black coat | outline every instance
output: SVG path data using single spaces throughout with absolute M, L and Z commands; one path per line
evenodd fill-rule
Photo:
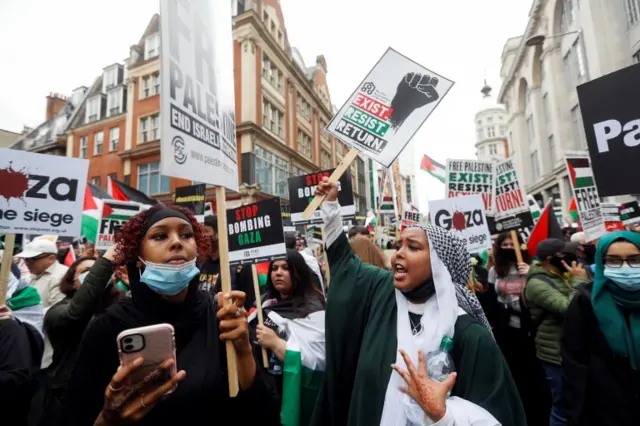
M 592 284 L 580 286 L 566 313 L 564 335 L 562 343 L 563 349 L 563 368 L 565 373 L 564 392 L 567 416 L 569 426 L 637 426 L 640 421 L 640 372 L 632 369 L 628 359 L 615 355 L 609 346 L 604 335 L 601 331 L 591 303 Z

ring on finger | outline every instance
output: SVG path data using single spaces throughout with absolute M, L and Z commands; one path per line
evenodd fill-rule
M 144 401 L 144 398 L 145 394 L 141 394 L 140 400 L 140 404 L 142 408 L 146 408 L 147 407 Z
M 122 385 L 118 388 L 114 388 L 111 383 L 109 383 L 108 388 L 113 392 L 117 392 L 121 391 L 124 387 L 124 385 Z
M 240 310 L 239 310 L 235 312 L 232 317 L 234 318 L 238 318 L 242 315 L 241 314 Z

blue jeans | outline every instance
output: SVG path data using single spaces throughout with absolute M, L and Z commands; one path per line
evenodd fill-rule
M 544 369 L 545 375 L 550 387 L 552 398 L 552 407 L 550 417 L 549 426 L 566 426 L 567 422 L 563 398 L 563 371 L 561 366 L 544 362 L 541 363 Z

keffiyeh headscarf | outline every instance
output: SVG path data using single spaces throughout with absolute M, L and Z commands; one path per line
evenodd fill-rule
M 465 242 L 452 233 L 441 228 L 430 224 L 418 224 L 411 227 L 418 227 L 424 230 L 427 235 L 428 240 L 447 269 L 455 286 L 457 300 L 460 308 L 491 330 L 489 323 L 477 297 L 466 287 L 471 275 L 471 270 L 470 257 L 467 250 Z

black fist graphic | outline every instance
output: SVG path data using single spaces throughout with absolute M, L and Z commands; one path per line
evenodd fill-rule
M 437 77 L 411 72 L 405 75 L 398 85 L 396 93 L 391 103 L 391 107 L 393 111 L 389 119 L 392 128 L 397 130 L 413 111 L 430 103 L 437 101 L 439 97 L 436 87 L 439 81 Z

